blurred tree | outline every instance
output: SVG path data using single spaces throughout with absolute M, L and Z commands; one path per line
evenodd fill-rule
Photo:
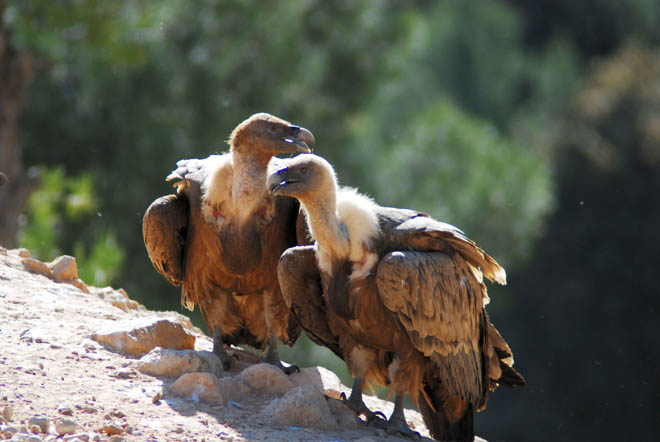
M 10 33 L 2 19 L 5 9 L 5 0 L 0 0 L 0 170 L 6 177 L 6 183 L 0 189 L 0 244 L 9 247 L 17 247 L 18 218 L 34 188 L 38 185 L 38 178 L 31 173 L 27 174 L 24 169 L 21 152 L 19 145 L 19 116 L 24 104 L 24 92 L 31 80 L 35 69 L 35 63 L 31 54 L 22 54 L 18 52 L 11 46 Z
M 603 56 L 610 55 L 632 38 L 654 45 L 660 44 L 660 29 L 657 25 L 660 21 L 660 3 L 654 0 L 628 0 L 624 2 L 615 0 L 583 0 L 578 2 L 571 0 L 506 0 L 521 10 L 524 21 L 525 42 L 532 47 L 539 49 L 551 43 L 555 38 L 560 37 L 573 41 L 586 60 L 594 55 Z
M 654 440 L 660 429 L 657 400 L 660 389 L 660 340 L 655 329 L 660 308 L 657 286 L 657 264 L 660 260 L 660 138 L 660 53 L 633 45 L 625 45 L 612 57 L 595 65 L 576 96 L 562 131 L 563 144 L 556 171 L 559 182 L 558 210 L 550 219 L 548 235 L 537 245 L 537 256 L 513 274 L 509 289 L 518 300 L 509 311 L 499 313 L 518 338 L 511 346 L 518 350 L 517 363 L 528 375 L 529 388 L 521 391 L 501 414 L 496 407 L 488 416 L 503 424 L 500 438 L 508 440 L 527 440 L 509 424 L 524 412 L 529 425 L 544 430 L 533 434 L 535 440 Z

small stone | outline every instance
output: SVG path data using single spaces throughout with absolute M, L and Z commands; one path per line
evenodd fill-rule
M 57 411 L 61 414 L 67 416 L 72 416 L 73 412 L 70 408 L 61 406 L 57 408 Z
M 37 425 L 31 425 L 29 429 L 31 433 L 35 434 L 39 434 L 41 432 L 41 428 Z
M 296 386 L 293 383 L 283 371 L 271 364 L 265 363 L 260 363 L 251 366 L 243 370 L 237 377 L 242 380 L 252 387 L 265 393 L 275 395 L 282 395 Z
M 217 376 L 222 376 L 223 372 L 222 362 L 218 356 L 212 352 L 208 351 L 180 350 L 164 349 L 160 347 L 156 347 L 138 361 L 138 370 L 143 373 L 151 376 L 178 377 L 186 373 L 201 372 L 213 373 Z
M 37 415 L 36 415 L 28 419 L 28 424 L 31 430 L 33 426 L 37 426 L 42 433 L 48 433 L 49 425 L 50 427 L 49 421 L 45 416 Z
M 24 439 L 23 438 L 23 442 L 43 442 L 43 440 L 41 437 L 32 435 L 34 436 L 30 436 Z
M 118 435 L 122 433 L 123 433 L 123 429 L 120 424 L 119 424 L 115 422 L 105 423 L 104 425 L 101 430 L 101 431 L 106 433 L 108 435 Z
M 243 396 L 251 391 L 250 387 L 238 379 L 232 378 L 225 378 L 219 379 L 215 375 L 208 373 L 189 373 L 181 376 L 169 387 L 169 391 L 173 394 L 196 402 L 200 401 L 223 403 Z
M 27 257 L 21 260 L 22 264 L 27 271 L 38 274 L 42 275 L 50 279 L 53 279 L 53 273 L 47 264 L 35 259 Z
M 65 282 L 76 281 L 78 278 L 78 270 L 76 260 L 73 256 L 63 255 L 48 263 L 48 266 L 52 272 L 55 281 L 60 282 Z
M 159 392 L 152 397 L 152 403 L 155 404 L 159 404 L 161 399 L 162 399 L 162 394 Z
M 5 433 L 14 434 L 19 432 L 19 430 L 17 427 L 13 426 L 8 426 L 3 429 L 3 430 Z
M 70 441 L 73 442 L 77 440 L 84 442 L 88 442 L 89 440 L 89 435 L 86 433 L 77 433 L 79 434 L 74 434 L 65 436 L 61 439 L 66 442 Z
M 124 442 L 127 440 L 123 437 L 118 435 L 114 435 L 108 439 L 108 442 Z
M 283 427 L 295 426 L 316 428 L 320 429 L 333 430 L 339 429 L 338 423 L 331 412 L 326 400 L 322 393 L 315 386 L 309 385 L 294 388 L 283 396 L 272 401 L 264 408 L 262 414 L 267 422 L 274 426 Z
M 298 372 L 292 374 L 288 377 L 296 386 L 313 385 L 317 387 L 321 391 L 333 397 L 340 394 L 343 387 L 339 378 L 334 372 L 323 367 L 318 366 L 316 367 L 307 367 L 302 369 Z
M 91 334 L 92 339 L 118 352 L 131 356 L 142 356 L 156 347 L 171 348 L 179 350 L 194 349 L 195 336 L 186 332 L 180 324 L 164 319 L 150 317 L 146 318 L 135 319 L 120 323 L 113 323 L 112 328 Z
M 31 257 L 31 253 L 28 249 L 24 248 L 20 248 L 15 250 L 20 258 L 29 258 Z
M 77 424 L 73 420 L 67 419 L 61 419 L 55 422 L 55 426 L 56 430 L 59 435 L 63 435 L 74 434 L 77 429 Z
M 11 421 L 13 417 L 14 410 L 12 405 L 6 405 L 3 409 L 1 414 L 3 418 L 7 421 Z

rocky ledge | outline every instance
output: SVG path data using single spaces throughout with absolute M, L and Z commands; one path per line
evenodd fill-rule
M 50 441 L 212 441 L 292 440 L 349 441 L 404 440 L 367 426 L 338 400 L 341 393 L 350 391 L 334 373 L 322 367 L 306 367 L 289 377 L 273 366 L 259 362 L 256 354 L 239 349 L 230 349 L 237 361 L 230 371 L 224 371 L 219 360 L 211 351 L 213 342 L 186 317 L 176 312 L 152 312 L 130 298 L 123 289 L 90 287 L 79 279 L 75 259 L 66 255 L 48 263 L 35 260 L 26 249 L 8 250 L 0 248 L 0 302 L 4 308 L 0 331 L 3 347 L 0 357 L 0 439 L 29 442 Z M 393 404 L 367 395 L 365 401 L 369 407 L 389 415 Z M 415 410 L 405 410 L 411 427 L 428 437 L 420 415 Z

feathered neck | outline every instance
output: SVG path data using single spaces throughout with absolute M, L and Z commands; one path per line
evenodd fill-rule
M 335 184 L 334 188 L 330 188 L 323 192 L 318 192 L 312 200 L 301 201 L 311 235 L 317 243 L 317 248 L 322 250 L 336 258 L 347 258 L 350 252 L 350 239 L 347 230 L 340 218 L 337 208 L 337 189 Z
M 231 153 L 234 172 L 232 181 L 231 190 L 232 205 L 236 208 L 236 213 L 238 217 L 239 221 L 244 221 L 249 217 L 264 198 L 268 196 L 266 185 L 268 163 L 271 157 L 266 155 L 242 152 L 232 146 Z

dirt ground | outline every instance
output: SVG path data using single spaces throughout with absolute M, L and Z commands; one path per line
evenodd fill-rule
M 64 419 L 72 420 L 80 440 L 121 441 L 203 441 L 304 440 L 333 441 L 408 440 L 386 435 L 383 431 L 366 426 L 344 431 L 323 431 L 301 427 L 272 428 L 259 421 L 259 412 L 272 398 L 257 393 L 223 405 L 189 401 L 169 395 L 166 388 L 175 380 L 144 375 L 137 370 L 137 360 L 109 350 L 89 338 L 91 334 L 122 319 L 153 316 L 163 316 L 183 323 L 196 337 L 195 350 L 212 350 L 212 341 L 198 329 L 192 327 L 185 316 L 172 312 L 152 312 L 134 303 L 125 311 L 100 298 L 92 289 L 89 294 L 69 283 L 57 283 L 42 275 L 26 271 L 19 250 L 0 249 L 0 304 L 3 308 L 0 323 L 0 409 L 5 415 L 0 421 L 0 438 L 9 436 L 6 429 L 30 429 L 29 419 L 39 415 L 44 416 L 52 423 Z M 59 436 L 52 424 L 49 430 L 25 441 L 74 440 L 73 436 Z M 366 405 L 389 415 L 392 403 L 369 397 Z M 428 436 L 419 414 L 413 411 L 406 411 L 407 418 L 415 429 Z

